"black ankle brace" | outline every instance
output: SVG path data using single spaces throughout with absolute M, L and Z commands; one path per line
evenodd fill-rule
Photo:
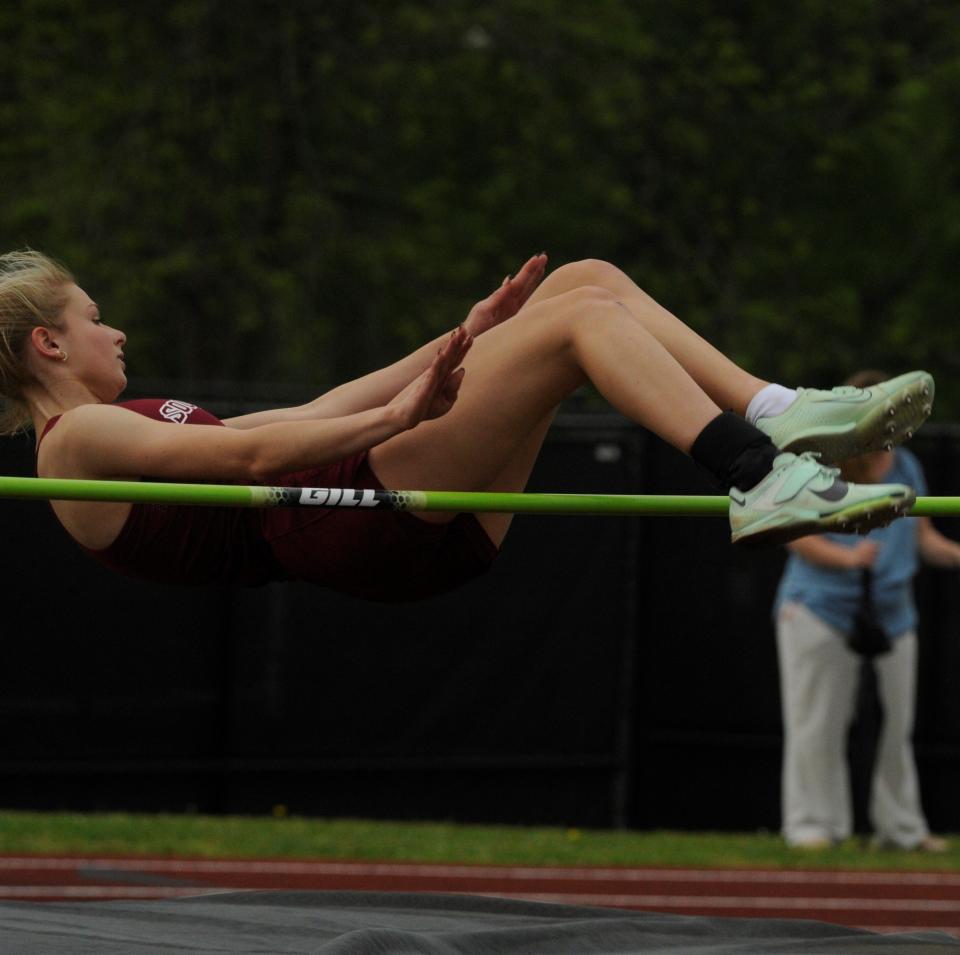
M 690 452 L 693 459 L 707 470 L 725 491 L 732 487 L 745 491 L 755 486 L 771 471 L 774 458 L 780 453 L 768 436 L 733 412 L 725 411 L 710 421 L 694 441 Z

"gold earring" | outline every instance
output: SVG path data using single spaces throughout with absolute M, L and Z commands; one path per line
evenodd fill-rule
M 66 361 L 68 357 L 67 353 L 61 350 L 59 353 L 59 360 L 63 362 L 65 362 Z

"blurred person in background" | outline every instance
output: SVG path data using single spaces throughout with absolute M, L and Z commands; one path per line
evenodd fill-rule
M 947 842 L 930 834 L 922 809 L 911 739 L 915 708 L 918 616 L 912 584 L 920 560 L 937 567 L 960 568 L 960 545 L 941 534 L 927 517 L 915 517 L 869 531 L 864 540 L 831 534 L 798 539 L 787 545 L 791 552 L 776 595 L 775 612 L 784 734 L 782 781 L 782 833 L 789 846 L 811 849 L 825 848 L 851 837 L 853 819 L 846 737 L 855 714 L 859 676 L 864 657 L 870 658 L 875 668 L 883 718 L 870 787 L 869 814 L 876 846 L 942 853 Z M 899 447 L 851 457 L 841 463 L 841 477 L 851 481 L 903 481 L 926 495 L 926 482 L 919 460 L 910 452 Z M 851 386 L 868 390 L 889 377 L 880 371 L 861 371 L 846 382 Z

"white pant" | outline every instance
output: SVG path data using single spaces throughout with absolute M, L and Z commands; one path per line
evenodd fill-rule
M 783 836 L 790 845 L 815 839 L 843 840 L 852 834 L 852 813 L 849 772 L 846 756 L 848 730 L 854 715 L 861 658 L 847 647 L 842 632 L 827 624 L 800 603 L 788 602 L 781 607 L 777 620 L 777 628 L 784 738 L 782 789 Z M 918 783 L 911 742 L 916 690 L 916 633 L 909 632 L 895 639 L 891 652 L 874 658 L 883 721 L 871 786 L 869 813 L 876 837 L 905 849 L 915 846 L 930 834 L 920 804 Z

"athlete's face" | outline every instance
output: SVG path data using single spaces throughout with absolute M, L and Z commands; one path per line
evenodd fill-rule
M 60 317 L 62 327 L 56 331 L 57 343 L 65 355 L 64 370 L 88 387 L 99 400 L 106 402 L 114 401 L 127 385 L 123 349 L 126 339 L 124 333 L 103 323 L 96 303 L 79 287 L 72 284 L 66 287 L 67 301 Z

